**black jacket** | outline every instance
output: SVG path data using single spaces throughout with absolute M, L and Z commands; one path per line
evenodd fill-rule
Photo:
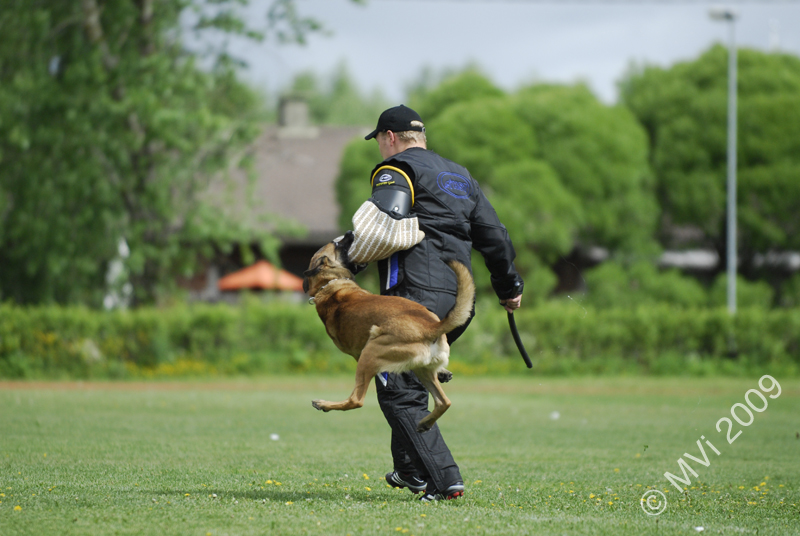
M 396 294 L 397 287 L 433 292 L 456 293 L 456 277 L 444 262 L 455 258 L 471 269 L 471 248 L 481 253 L 490 272 L 492 285 L 499 299 L 510 299 L 522 293 L 523 283 L 513 264 L 515 252 L 505 227 L 501 224 L 495 211 L 467 169 L 428 150 L 414 147 L 389 158 L 374 168 L 372 175 L 373 192 L 380 188 L 405 189 L 414 197 L 409 217 L 418 217 L 420 229 L 426 233 L 423 241 L 410 249 L 396 253 L 379 264 L 382 294 Z

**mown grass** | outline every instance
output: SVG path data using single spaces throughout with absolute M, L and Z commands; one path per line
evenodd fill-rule
M 700 526 L 705 534 L 800 534 L 800 381 L 781 381 L 782 393 L 753 421 L 731 445 L 714 427 L 759 379 L 577 378 L 456 379 L 446 387 L 454 405 L 439 423 L 462 469 L 468 494 L 461 500 L 421 505 L 410 492 L 388 488 L 382 476 L 390 469 L 389 431 L 371 391 L 365 408 L 353 412 L 324 414 L 311 409 L 311 398 L 342 399 L 352 388 L 352 378 L 271 378 L 248 381 L 164 383 L 0 384 L 0 534 L 317 534 L 321 535 L 394 534 L 587 534 L 697 534 Z M 700 457 L 696 443 L 702 434 L 718 448 L 707 468 L 690 462 L 700 476 L 680 495 L 663 476 L 665 471 L 678 472 L 677 459 L 686 452 Z M 665 492 L 669 505 L 661 516 L 647 516 L 640 507 L 640 497 L 651 486 Z

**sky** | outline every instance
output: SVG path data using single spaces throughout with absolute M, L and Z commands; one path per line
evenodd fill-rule
M 244 78 L 274 94 L 287 86 L 298 72 L 311 70 L 325 77 L 344 61 L 360 88 L 366 93 L 379 88 L 391 103 L 403 100 L 408 85 L 419 77 L 425 66 L 437 71 L 475 64 L 495 83 L 508 91 L 536 81 L 575 83 L 585 81 L 600 99 L 611 104 L 617 100 L 617 83 L 631 65 L 651 64 L 665 66 L 695 58 L 716 42 L 729 43 L 729 23 L 711 20 L 708 9 L 720 2 L 689 1 L 605 0 L 540 1 L 536 0 L 367 0 L 365 5 L 343 0 L 296 0 L 299 13 L 319 19 L 329 31 L 328 35 L 313 35 L 306 46 L 232 42 L 230 50 L 250 64 Z M 725 4 L 739 12 L 735 28 L 737 45 L 768 51 L 777 50 L 800 55 L 800 1 L 731 2 Z M 252 0 L 249 16 L 256 20 L 263 15 L 267 0 Z

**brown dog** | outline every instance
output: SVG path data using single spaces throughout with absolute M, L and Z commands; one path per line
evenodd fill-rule
M 452 260 L 448 264 L 457 275 L 458 287 L 455 307 L 441 320 L 423 306 L 405 298 L 375 295 L 359 287 L 355 282 L 346 253 L 353 241 L 353 232 L 348 232 L 340 241 L 327 244 L 312 256 L 309 269 L 304 274 L 304 289 L 311 297 L 331 339 L 340 350 L 355 357 L 357 364 L 355 388 L 349 398 L 341 402 L 314 400 L 312 406 L 326 412 L 332 410 L 348 410 L 362 407 L 371 379 L 380 372 L 397 373 L 412 370 L 434 398 L 435 407 L 432 412 L 418 423 L 417 432 L 426 432 L 452 404 L 444 393 L 438 378 L 438 372 L 445 372 L 450 357 L 446 334 L 467 321 L 471 313 L 475 293 L 473 281 L 468 269 L 462 264 Z

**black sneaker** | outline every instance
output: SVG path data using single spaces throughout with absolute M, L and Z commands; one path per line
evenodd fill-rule
M 396 488 L 408 488 L 412 493 L 416 494 L 423 491 L 427 488 L 427 483 L 419 478 L 415 475 L 406 475 L 396 471 L 386 474 L 385 478 L 388 484 Z
M 427 492 L 418 499 L 423 502 L 427 502 L 443 500 L 450 500 L 455 499 L 464 495 L 464 486 L 462 482 L 459 482 L 447 488 L 442 492 L 434 490 Z

